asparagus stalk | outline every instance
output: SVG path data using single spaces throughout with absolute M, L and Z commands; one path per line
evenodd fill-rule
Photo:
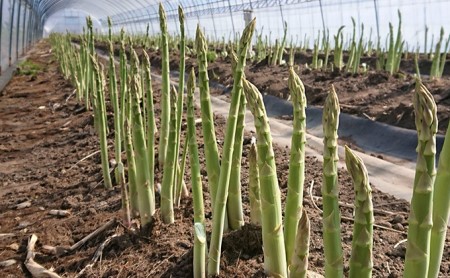
M 389 25 L 389 47 L 387 59 L 385 65 L 385 70 L 389 72 L 392 76 L 394 66 L 394 64 L 393 66 L 395 54 L 394 47 L 394 35 L 393 26 L 390 22 Z
M 232 165 L 230 177 L 229 194 L 227 202 L 228 222 L 231 229 L 236 230 L 240 229 L 244 224 L 241 190 L 241 161 L 242 157 L 243 141 L 245 122 L 246 102 L 245 95 L 241 94 L 239 105 L 234 147 L 232 158 Z M 235 74 L 236 68 L 239 60 L 233 50 L 231 54 L 232 60 L 232 66 L 233 74 Z
M 194 108 L 195 75 L 194 69 L 192 67 L 191 70 L 188 81 L 187 86 L 187 124 L 189 148 L 189 154 L 191 173 L 191 179 L 194 207 L 194 222 L 204 224 L 205 219 L 204 210 L 202 184 L 200 172 L 200 167 L 198 151 L 198 146 L 196 136 L 196 132 Z
M 302 210 L 302 214 L 299 223 L 298 221 L 297 236 L 296 234 L 295 249 L 293 255 L 291 259 L 291 264 L 289 267 L 289 278 L 306 278 L 308 270 L 309 245 L 310 237 L 310 222 L 306 212 L 306 210 Z
M 149 58 L 147 52 L 143 51 L 144 80 L 147 118 L 146 125 L 147 123 L 147 152 L 149 168 L 149 178 L 150 186 L 154 196 L 154 184 L 155 176 L 154 172 L 155 164 L 155 156 L 154 152 L 155 146 L 156 126 L 154 112 L 153 96 L 152 83 Z
M 131 120 L 132 119 L 131 112 L 131 108 L 128 109 L 130 114 L 127 118 L 125 128 L 125 142 L 127 158 L 128 174 L 129 189 L 130 201 L 131 212 L 133 216 L 137 216 L 139 213 L 139 202 L 137 188 L 137 182 L 136 163 L 133 145 L 132 141 Z M 131 106 L 131 99 L 128 100 L 127 105 Z
M 122 27 L 120 35 L 120 40 L 119 63 L 119 67 L 120 89 L 120 111 L 119 109 L 120 115 L 120 123 L 123 128 L 125 125 L 125 120 L 127 111 L 126 110 L 126 99 L 128 95 L 128 88 L 127 88 L 129 81 L 127 78 L 127 70 L 128 72 L 127 63 L 127 59 L 125 49 L 125 32 Z M 122 137 L 126 137 L 126 131 L 123 131 Z M 125 147 L 126 149 L 126 145 L 124 142 Z
M 115 159 L 118 164 L 122 161 L 121 157 L 122 149 L 121 135 L 122 133 L 121 129 L 120 116 L 119 117 L 120 112 L 118 96 L 117 87 L 116 74 L 116 70 L 114 60 L 114 56 L 113 50 L 114 52 L 112 41 L 109 41 L 110 46 L 109 65 L 109 85 L 110 97 L 113 104 L 114 120 L 114 127 L 115 133 L 114 131 L 115 143 Z M 119 182 L 121 178 L 118 167 L 115 170 L 115 177 L 117 182 Z
M 130 88 L 131 86 L 131 91 L 132 115 L 132 124 L 133 122 L 132 131 L 132 136 L 136 162 L 136 182 L 138 197 L 139 210 L 141 222 L 141 225 L 144 226 L 150 223 L 154 214 L 155 208 L 154 189 L 150 187 L 150 180 L 148 157 L 146 142 L 141 110 L 140 106 L 139 95 L 142 95 L 141 90 L 141 86 L 140 75 L 137 73 L 139 69 L 137 56 L 133 49 L 132 57 L 134 61 L 133 66 L 133 70 L 136 74 L 131 78 Z
M 428 275 L 429 278 L 433 278 L 438 277 L 443 254 L 447 230 L 447 226 L 450 213 L 450 192 L 449 188 L 450 182 L 450 125 L 447 130 L 443 147 L 441 152 L 434 186 L 433 199 L 433 226 L 431 231 L 430 250 L 430 263 Z
M 372 199 L 372 191 L 370 187 L 367 170 L 362 160 L 346 146 L 345 149 L 345 160 L 347 169 L 353 181 L 355 193 L 354 227 L 353 232 L 352 249 L 350 261 L 350 270 L 349 277 L 361 278 L 368 277 L 372 277 L 373 262 L 372 261 L 373 231 L 373 225 L 374 221 Z
M 119 182 L 121 189 L 122 201 L 123 219 L 123 223 L 125 227 L 130 227 L 131 223 L 130 209 L 130 205 L 128 193 L 126 185 L 124 169 L 124 164 L 120 161 L 117 165 L 118 170 L 120 179 L 119 178 Z
M 427 25 L 425 25 L 424 41 L 424 52 L 423 52 L 425 55 L 426 60 L 427 58 L 427 45 L 428 35 L 428 31 L 429 29 Z
M 174 171 L 174 183 L 176 186 L 175 199 L 174 197 L 176 203 L 179 204 L 181 196 L 181 185 L 183 185 L 183 177 L 184 172 L 180 167 L 178 158 L 179 156 L 180 142 L 180 138 L 182 118 L 183 107 L 184 91 L 185 67 L 185 51 L 186 47 L 185 38 L 184 13 L 182 7 L 178 5 L 178 11 L 180 26 L 180 60 L 179 71 L 180 69 L 178 88 L 176 128 L 177 135 L 176 136 L 176 171 Z M 178 185 L 180 185 L 180 187 L 178 190 Z M 182 169 L 184 166 L 181 166 Z
M 353 30 L 352 34 L 352 38 L 350 43 L 350 47 L 349 56 L 347 64 L 347 72 L 350 72 L 353 66 L 354 62 L 355 55 L 356 51 L 356 23 L 354 18 L 352 17 L 351 17 L 353 29 L 352 27 L 352 31 Z
M 256 142 L 256 138 L 252 137 L 250 149 L 249 154 L 249 188 L 250 210 L 250 215 L 251 223 L 257 225 L 261 225 L 261 207 L 260 190 L 260 186 L 259 171 L 257 163 L 258 159 L 257 157 Z
M 322 121 L 323 125 L 324 141 L 323 168 L 323 183 L 322 187 L 323 205 L 323 232 L 324 242 L 325 264 L 325 277 L 343 277 L 343 255 L 340 231 L 340 213 L 338 201 L 338 195 L 339 191 L 337 169 L 338 154 L 337 149 L 337 133 L 340 109 L 337 95 L 333 86 L 332 86 L 324 104 Z
M 86 52 L 87 70 L 86 75 L 87 73 L 87 79 L 88 81 L 87 86 L 86 105 L 86 109 L 88 110 L 90 109 L 92 104 L 93 104 L 93 99 L 95 96 L 95 75 L 92 62 L 91 59 L 91 55 L 94 55 L 94 53 L 91 49 L 91 41 L 93 44 L 92 22 L 92 21 L 89 15 L 86 19 L 87 26 L 86 39 Z
M 108 154 L 107 143 L 107 132 L 106 127 L 107 123 L 106 112 L 104 97 L 104 83 L 103 68 L 99 66 L 94 56 L 91 56 L 91 62 L 93 66 L 93 71 L 96 77 L 96 93 L 96 100 L 95 110 L 97 111 L 99 128 L 99 132 L 101 152 L 101 161 L 103 174 L 104 184 L 106 188 L 111 188 L 112 184 L 110 175 Z
M 176 168 L 177 174 L 178 178 L 176 180 L 174 177 L 175 190 L 176 188 L 175 193 L 174 202 L 178 207 L 180 204 L 181 197 L 183 189 L 183 188 L 187 188 L 184 182 L 184 177 L 186 162 L 188 145 L 189 143 L 189 137 L 186 136 L 182 155 L 181 164 L 177 163 L 177 170 Z
M 161 121 L 160 134 L 158 156 L 158 164 L 160 169 L 163 169 L 164 164 L 167 152 L 169 136 L 170 116 L 170 94 L 169 57 L 168 34 L 167 29 L 166 14 L 162 2 L 159 5 L 159 11 L 161 34 L 162 70 L 161 74 L 162 78 L 161 103 Z
M 343 40 L 342 29 L 346 26 L 341 26 L 338 30 L 337 34 L 338 35 L 334 36 L 335 43 L 334 54 L 334 65 L 337 71 L 341 71 L 344 65 L 342 57 L 343 45 Z
M 206 234 L 203 223 L 199 223 L 195 222 L 194 225 L 194 257 L 193 262 L 194 274 L 194 278 L 202 278 L 206 277 L 205 266 L 206 262 L 205 258 L 206 248 Z
M 197 278 L 197 277 L 201 278 L 205 277 L 206 269 L 205 265 L 206 263 L 206 242 L 205 229 L 204 225 L 205 221 L 202 184 L 200 172 L 200 165 L 198 151 L 198 146 L 196 136 L 196 132 L 194 108 L 195 75 L 194 69 L 192 67 L 187 84 L 187 142 L 189 146 L 185 145 L 185 148 L 189 147 L 189 154 L 191 173 L 191 179 L 194 207 L 194 219 L 196 231 L 195 235 L 194 258 L 194 277 Z
M 408 240 L 405 261 L 404 277 L 427 277 L 429 264 L 431 230 L 432 226 L 433 186 L 436 172 L 435 171 L 436 135 L 438 125 L 437 118 L 437 109 L 432 95 L 420 81 L 416 79 L 416 87 L 413 102 L 415 110 L 415 119 L 418 136 L 417 157 L 416 171 L 413 190 L 413 195 L 411 201 L 411 208 L 408 222 L 409 226 L 408 231 Z
M 219 273 L 221 246 L 225 220 L 226 204 L 228 193 L 231 169 L 233 146 L 235 139 L 235 135 L 240 97 L 242 93 L 242 77 L 246 61 L 246 57 L 248 49 L 253 33 L 255 26 L 255 20 L 252 20 L 244 30 L 240 41 L 239 56 L 239 60 L 234 78 L 233 93 L 230 107 L 229 116 L 227 123 L 223 149 L 226 150 L 223 154 L 219 181 L 217 189 L 216 201 L 214 205 L 212 233 L 211 238 L 211 246 L 209 251 L 208 268 L 208 275 L 218 275 Z
M 92 70 L 91 67 L 90 56 L 88 48 L 87 39 L 87 34 L 84 35 L 82 39 L 82 43 L 83 49 L 82 53 L 83 57 L 83 64 L 85 65 L 84 72 L 84 78 L 85 82 L 84 95 L 85 106 L 88 111 L 91 107 L 91 97 L 92 93 L 90 93 L 91 87 L 90 89 L 91 84 L 90 83 L 92 82 L 91 77 L 90 71 Z
M 260 176 L 260 188 L 262 220 L 262 231 L 265 271 L 269 276 L 278 277 L 287 277 L 287 272 L 286 257 L 283 232 L 281 202 L 280 192 L 276 172 L 275 158 L 273 150 L 269 124 L 261 94 L 255 86 L 248 81 L 243 80 L 244 90 L 249 106 L 254 118 L 257 137 L 258 161 L 258 165 Z
M 288 190 L 285 211 L 285 226 L 284 235 L 286 250 L 286 256 L 289 266 L 294 250 L 294 244 L 296 236 L 298 224 L 301 215 L 303 198 L 303 190 L 305 175 L 305 154 L 306 132 L 306 113 L 305 109 L 307 104 L 306 99 L 304 86 L 300 79 L 291 66 L 289 72 L 289 87 L 294 110 L 293 129 L 289 167 L 288 186 Z
M 418 47 L 417 50 L 414 56 L 414 63 L 415 69 L 415 73 L 417 77 L 418 78 L 420 79 L 421 77 L 420 72 L 418 58 L 419 60 L 419 56 L 420 52 Z
M 277 54 L 277 64 L 280 66 L 283 60 L 283 56 L 286 44 L 287 30 L 287 22 L 285 21 L 284 20 L 283 37 L 280 47 L 280 48 Z
M 444 32 L 444 28 L 442 27 L 441 26 L 439 40 L 436 45 L 435 47 L 435 51 L 433 56 L 432 65 L 430 71 L 430 77 L 433 79 L 438 78 L 439 72 L 440 63 L 441 51 L 442 44 L 443 40 Z
M 174 222 L 173 197 L 174 177 L 174 173 L 176 170 L 176 141 L 177 132 L 176 131 L 177 100 L 177 95 L 176 90 L 173 86 L 170 94 L 171 100 L 170 128 L 168 145 L 166 159 L 164 165 L 163 179 L 161 187 L 161 213 L 164 224 L 170 224 Z
M 211 106 L 209 87 L 209 81 L 207 67 L 207 44 L 199 25 L 197 25 L 196 37 L 195 41 L 197 52 L 199 83 L 201 108 L 202 128 L 204 142 L 205 148 L 204 146 L 206 164 L 206 168 L 211 198 L 211 204 L 214 211 L 220 171 L 220 164 L 215 132 L 213 114 Z

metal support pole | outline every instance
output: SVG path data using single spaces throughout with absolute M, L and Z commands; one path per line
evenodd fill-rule
M 16 26 L 17 26 L 16 33 L 16 60 L 18 60 L 19 56 L 19 47 L 20 29 L 20 24 L 21 14 L 22 2 L 23 1 L 19 0 L 19 3 L 18 14 Z
M 34 9 L 33 11 L 34 4 L 33 2 L 33 6 L 31 10 L 30 11 L 30 17 L 28 21 L 27 32 L 27 49 L 29 49 L 31 45 L 32 33 L 32 24 L 34 21 L 35 13 Z
M 13 28 L 14 20 L 15 8 L 16 0 L 13 0 L 13 5 L 11 13 L 10 31 L 9 46 L 9 61 L 8 63 L 10 67 L 12 64 L 12 50 L 13 32 Z
M 426 5 L 424 5 L 424 10 L 423 8 L 424 13 L 424 17 L 423 15 L 424 21 L 424 48 L 423 52 L 426 56 L 427 52 L 427 31 L 428 27 L 427 24 L 426 9 Z
M 326 29 L 325 26 L 324 15 L 323 11 L 322 2 L 323 1 L 319 0 L 320 9 L 322 22 L 323 28 L 324 33 Z
M 233 14 L 232 12 L 230 0 L 228 0 L 229 9 L 230 17 L 232 25 L 233 32 L 234 38 L 235 40 L 236 34 L 235 27 L 234 25 Z
M 32 19 L 30 23 L 29 40 L 29 47 L 31 47 L 34 41 L 35 32 L 36 28 L 36 23 L 38 19 L 37 16 L 37 12 L 38 11 L 34 10 Z
M 154 29 L 153 24 L 150 19 L 150 14 L 147 8 L 146 10 L 147 14 L 149 18 L 149 19 L 148 23 L 152 31 L 153 36 L 154 35 L 156 34 Z
M 35 13 L 34 9 L 35 5 L 35 1 L 31 2 L 30 13 L 27 26 L 27 35 L 26 33 L 27 39 L 26 37 L 27 43 L 27 51 L 31 45 L 31 25 L 34 19 Z
M 215 21 L 212 10 L 211 3 L 209 8 L 212 21 L 213 25 L 214 35 L 214 40 L 217 41 L 217 31 L 215 23 Z
M 379 22 L 378 7 L 377 0 L 374 0 L 374 8 L 376 20 L 377 33 L 378 41 L 378 43 L 380 39 Z
M 253 10 L 244 10 L 244 18 L 245 26 L 247 26 L 251 21 L 253 17 Z M 248 52 L 247 52 L 249 57 L 253 56 L 252 55 L 253 50 L 252 45 L 253 40 L 250 40 L 250 43 L 248 48 Z
M 39 20 L 38 15 L 36 15 L 35 20 L 33 23 L 32 27 L 33 29 L 32 33 L 32 37 L 31 41 L 33 45 L 37 39 L 38 26 L 38 22 Z
M 282 6 L 281 0 L 277 1 L 279 2 L 280 18 L 281 16 L 282 26 L 281 24 L 282 28 L 283 28 L 285 20 L 284 19 L 283 11 Z
M 0 3 L 0 35 L 0 76 L 2 73 L 2 58 L 1 60 L 2 54 L 2 42 L 1 44 L 2 38 L 2 31 L 3 29 L 1 25 L 2 25 L 3 21 L 3 0 L 1 0 Z
M 22 55 L 26 54 L 25 53 L 25 38 L 26 28 L 26 24 L 27 12 L 29 8 L 26 4 L 24 7 L 24 13 L 22 27 L 23 28 L 22 33 Z

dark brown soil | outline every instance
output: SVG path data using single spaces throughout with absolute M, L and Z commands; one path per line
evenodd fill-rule
M 101 181 L 100 155 L 96 154 L 80 162 L 82 158 L 99 150 L 99 143 L 93 127 L 92 112 L 83 110 L 72 94 L 74 89 L 62 77 L 53 58 L 50 54 L 48 42 L 41 42 L 31 51 L 29 59 L 45 68 L 34 78 L 27 76 L 15 76 L 0 95 L 0 198 L 0 233 L 13 233 L 14 237 L 0 237 L 0 261 L 15 259 L 17 264 L 0 269 L 1 277 L 31 277 L 23 264 L 27 239 L 33 232 L 38 238 L 36 261 L 47 268 L 54 267 L 56 272 L 67 277 L 73 277 L 90 262 L 97 248 L 111 235 L 118 234 L 104 249 L 101 260 L 85 273 L 82 277 L 192 277 L 193 216 L 192 201 L 190 197 L 183 199 L 180 207 L 176 209 L 176 222 L 171 225 L 164 225 L 159 219 L 159 210 L 152 226 L 147 232 L 139 233 L 126 230 L 119 224 L 88 242 L 76 251 L 59 257 L 44 252 L 43 245 L 70 246 L 111 219 L 120 219 L 120 191 L 117 186 L 112 190 L 104 190 Z M 405 244 L 394 247 L 398 242 L 406 238 L 408 203 L 383 193 L 374 188 L 373 195 L 374 206 L 379 210 L 375 213 L 376 224 L 387 228 L 375 228 L 374 247 L 374 277 L 401 277 L 405 252 Z M 220 277 L 264 277 L 260 227 L 247 225 L 241 230 L 227 233 L 224 237 Z M 308 157 L 306 163 L 305 199 L 304 204 L 311 221 L 310 269 L 322 273 L 324 264 L 322 236 L 321 212 L 314 207 L 307 192 L 313 183 L 313 196 L 320 196 L 320 187 L 322 183 L 321 164 L 314 158 Z M 280 187 L 284 201 L 287 182 L 289 151 L 285 146 L 274 145 Z M 345 170 L 339 169 L 340 200 L 345 203 L 352 203 L 354 198 L 351 181 Z M 247 187 L 248 183 L 247 155 L 249 145 L 244 145 L 242 179 L 244 211 L 247 224 L 249 215 Z M 343 220 L 341 226 L 347 272 L 352 234 L 352 221 Z M 210 231 L 211 217 L 207 180 L 203 165 L 202 176 L 204 184 L 207 224 L 207 230 Z M 450 274 L 450 250 L 446 248 L 441 272 L 443 278 Z M 219 142 L 223 142 L 224 118 L 216 117 L 215 125 Z M 48 214 L 49 209 L 66 209 L 71 211 L 71 216 L 58 218 Z M 159 83 L 154 83 L 156 113 L 159 113 Z M 352 217 L 352 209 L 341 206 L 342 216 Z M 16 205 L 29 200 L 32 206 L 16 210 Z M 190 189 L 190 174 L 188 165 L 186 175 L 187 184 Z M 200 159 L 204 166 L 203 148 L 200 144 Z M 161 173 L 156 171 L 157 182 L 161 181 Z M 201 144 L 201 131 L 197 130 L 198 139 Z M 317 206 L 321 207 L 321 201 L 316 201 Z
M 400 73 L 392 76 L 385 72 L 375 71 L 376 57 L 363 57 L 361 61 L 368 64 L 368 72 L 354 75 L 347 73 L 313 70 L 304 65 L 311 64 L 312 56 L 310 51 L 296 54 L 295 60 L 296 70 L 304 84 L 309 105 L 322 106 L 329 90 L 332 83 L 337 91 L 342 111 L 351 114 L 396 126 L 411 129 L 415 129 L 412 101 L 412 94 L 415 82 L 413 77 L 414 69 L 413 55 L 409 55 L 409 60 L 402 60 Z M 258 63 L 248 63 L 246 70 L 246 77 L 259 88 L 261 92 L 287 99 L 289 95 L 288 84 L 287 80 L 289 75 L 287 66 L 268 66 L 266 60 Z M 447 62 L 443 77 L 439 80 L 430 80 L 425 76 L 423 82 L 433 95 L 437 104 L 439 125 L 438 132 L 444 134 L 448 127 L 450 115 L 450 62 Z M 210 81 L 224 85 L 226 89 L 214 89 L 212 93 L 221 94 L 229 90 L 233 83 L 230 59 L 219 57 L 208 65 Z M 157 51 L 147 51 L 150 57 L 152 65 L 157 69 L 161 67 L 161 54 Z M 170 66 L 171 70 L 178 70 L 179 64 L 179 53 L 171 50 Z M 419 63 L 421 73 L 427 75 L 431 67 L 430 61 L 422 57 Z M 187 57 L 186 69 L 196 65 L 196 57 Z M 105 43 L 99 42 L 98 47 L 105 50 L 109 49 Z M 140 53 L 143 49 L 138 47 L 136 52 Z M 118 55 L 118 44 L 115 51 Z M 286 55 L 285 60 L 289 60 Z

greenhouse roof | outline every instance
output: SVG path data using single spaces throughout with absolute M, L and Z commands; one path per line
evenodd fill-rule
M 39 15 L 43 22 L 52 15 L 64 9 L 75 9 L 83 11 L 99 19 L 104 19 L 109 15 L 117 22 L 125 22 L 141 20 L 147 20 L 153 17 L 157 18 L 159 2 L 162 2 L 169 14 L 177 9 L 178 5 L 183 6 L 187 14 L 196 15 L 223 13 L 248 9 L 270 7 L 274 6 L 294 4 L 317 1 L 318 0 L 214 0 L 210 1 L 206 0 L 185 0 L 177 1 L 169 0 L 163 1 L 141 0 L 124 0 L 120 1 L 110 0 L 98 0 L 94 1 L 90 0 L 26 0 Z

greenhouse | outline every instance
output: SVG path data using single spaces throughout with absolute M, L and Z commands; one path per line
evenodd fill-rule
M 448 19 L 449 2 L 440 0 L 222 0 L 205 1 L 96 0 L 0 0 L 0 199 L 0 277 L 248 277 L 402 277 L 427 278 L 450 277 L 450 131 L 450 29 Z

